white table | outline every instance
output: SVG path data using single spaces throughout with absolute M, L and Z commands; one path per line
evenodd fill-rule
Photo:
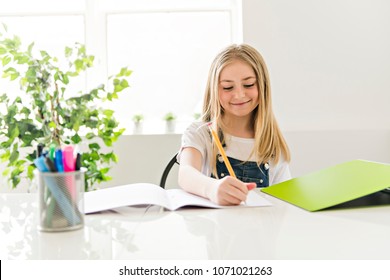
M 192 208 L 169 212 L 155 206 L 149 207 L 126 207 L 111 211 L 86 216 L 84 229 L 55 233 L 42 232 L 37 229 L 37 199 L 35 194 L 0 194 L 0 259 L 139 259 L 194 259 L 198 260 L 213 259 L 339 259 L 390 259 L 390 205 L 371 207 L 330 210 L 311 213 L 264 194 L 274 205 L 269 207 L 226 209 L 206 209 Z

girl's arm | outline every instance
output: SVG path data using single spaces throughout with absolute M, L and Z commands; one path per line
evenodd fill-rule
M 178 182 L 181 187 L 188 192 L 207 198 L 216 203 L 222 205 L 237 205 L 246 200 L 248 190 L 255 188 L 256 184 L 254 183 L 244 183 L 233 177 L 227 176 L 222 179 L 217 179 L 209 177 L 201 173 L 202 163 L 202 155 L 196 148 L 188 147 L 181 150 L 180 160 L 179 175 Z

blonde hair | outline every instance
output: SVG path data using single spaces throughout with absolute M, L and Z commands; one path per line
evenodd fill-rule
M 259 93 L 259 103 L 257 107 L 253 112 L 252 117 L 255 139 L 255 144 L 252 153 L 256 155 L 258 165 L 268 162 L 272 160 L 275 164 L 280 160 L 282 155 L 284 160 L 290 161 L 290 151 L 278 125 L 273 112 L 272 106 L 270 82 L 268 71 L 264 59 L 256 49 L 246 44 L 238 45 L 234 44 L 227 47 L 216 56 L 210 67 L 209 74 L 204 97 L 202 121 L 207 122 L 211 122 L 224 143 L 223 125 L 222 121 L 223 109 L 219 101 L 218 89 L 220 74 L 223 69 L 229 64 L 238 59 L 250 65 L 255 72 L 258 91 Z M 211 165 L 213 168 L 213 175 L 216 176 L 216 169 L 215 171 L 217 148 L 213 142 L 213 154 L 211 158 Z

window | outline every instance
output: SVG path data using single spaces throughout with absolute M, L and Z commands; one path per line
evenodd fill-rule
M 237 0 L 189 0 L 185 1 L 165 0 L 136 1 L 132 0 L 108 0 L 62 1 L 36 0 L 31 5 L 29 0 L 9 1 L 0 10 L 0 22 L 6 23 L 12 32 L 19 35 L 26 45 L 35 40 L 35 48 L 48 50 L 52 55 L 60 55 L 65 46 L 71 45 L 75 42 L 85 43 L 89 54 L 95 55 L 95 66 L 77 86 L 84 88 L 101 83 L 107 76 L 116 73 L 122 66 L 127 66 L 134 72 L 130 78 L 130 89 L 122 93 L 118 101 L 112 105 L 116 112 L 116 119 L 131 132 L 133 114 L 143 114 L 145 118 L 145 132 L 160 132 L 164 130 L 162 120 L 166 113 L 171 112 L 178 116 L 179 130 L 193 120 L 194 113 L 199 113 L 209 67 L 213 58 L 220 49 L 233 42 L 239 43 L 242 39 L 241 30 L 241 2 Z

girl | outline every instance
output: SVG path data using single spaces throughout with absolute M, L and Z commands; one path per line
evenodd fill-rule
M 179 169 L 179 185 L 187 191 L 204 197 L 221 205 L 236 205 L 246 200 L 247 192 L 255 187 L 266 187 L 287 180 L 291 178 L 288 163 L 290 159 L 290 152 L 273 114 L 272 107 L 269 75 L 264 60 L 257 50 L 246 44 L 240 45 L 231 45 L 218 54 L 211 65 L 204 99 L 202 121 L 191 124 L 184 133 L 182 139 L 182 146 L 178 155 Z M 237 178 L 230 176 L 222 157 L 218 154 L 218 150 L 213 140 L 208 127 L 209 122 L 218 134 L 230 163 Z

